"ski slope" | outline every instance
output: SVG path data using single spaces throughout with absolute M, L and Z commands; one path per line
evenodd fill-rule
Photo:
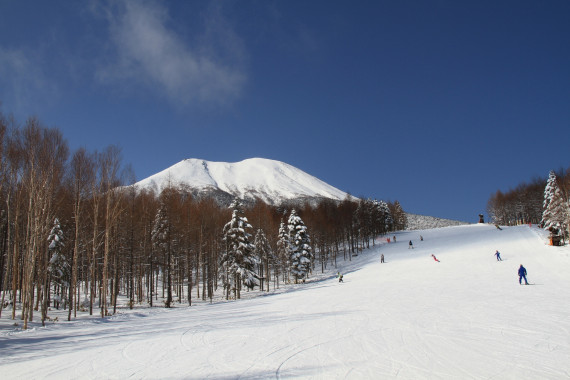
M 54 323 L 48 327 L 19 332 L 4 323 L 0 339 L 0 376 L 4 379 L 284 379 L 292 378 L 339 379 L 570 379 L 570 260 L 568 247 L 547 247 L 544 232 L 529 226 L 507 227 L 500 231 L 491 225 L 469 225 L 397 233 L 397 244 L 378 239 L 377 246 L 338 266 L 344 276 L 344 283 L 338 283 L 334 276 L 335 270 L 313 277 L 309 283 L 281 288 L 279 293 L 233 301 L 170 309 L 144 309 L 107 318 Z M 530 286 L 519 286 L 517 272 L 520 263 L 527 267 Z M 502 253 L 503 261 L 499 263 L 494 256 L 496 248 Z M 380 264 L 380 253 L 384 254 L 386 263 Z M 435 262 L 430 255 L 434 253 L 441 262 Z M 415 249 L 407 248 L 411 238 Z

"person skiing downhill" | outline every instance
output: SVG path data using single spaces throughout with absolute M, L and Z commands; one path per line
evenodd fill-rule
M 497 259 L 497 261 L 502 261 L 502 258 L 500 257 L 500 253 L 497 249 L 495 255 Z
M 525 282 L 525 285 L 528 285 L 528 282 L 526 278 L 527 272 L 525 268 L 524 268 L 522 264 L 521 264 L 518 270 L 519 280 L 519 284 L 523 285 L 522 284 L 521 282 L 523 278 Z
M 339 270 L 336 275 L 336 276 L 339 280 L 339 282 L 343 282 L 343 277 L 342 272 L 341 274 Z
M 436 262 L 440 262 L 435 256 L 433 253 L 432 255 L 431 255 Z
M 384 256 L 385 255 L 381 254 L 381 263 L 384 263 Z
M 409 250 L 410 248 L 413 249 L 413 244 L 411 240 L 409 242 Z

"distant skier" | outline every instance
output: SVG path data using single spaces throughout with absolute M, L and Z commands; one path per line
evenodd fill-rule
M 435 256 L 433 253 L 432 255 L 431 255 L 436 262 L 440 262 Z
M 522 284 L 521 282 L 523 278 L 525 282 L 525 285 L 528 285 L 528 282 L 526 278 L 527 272 L 525 268 L 524 268 L 522 264 L 521 264 L 518 270 L 519 280 L 519 284 L 523 285 Z
M 395 244 L 396 241 L 396 236 L 393 236 L 393 240 Z
M 409 242 L 409 249 L 413 249 L 413 244 L 411 240 Z
M 497 261 L 502 261 L 502 258 L 500 257 L 500 253 L 497 249 L 495 255 L 497 259 Z
M 342 282 L 343 282 L 343 276 L 340 272 L 339 274 L 339 283 Z
M 420 240 L 423 241 L 423 237 L 424 236 L 420 235 Z
M 381 263 L 382 263 L 386 262 L 384 260 L 384 256 L 385 255 L 381 254 Z

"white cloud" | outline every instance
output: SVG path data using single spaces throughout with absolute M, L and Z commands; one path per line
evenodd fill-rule
M 166 9 L 159 3 L 152 2 L 126 1 L 114 7 L 107 17 L 111 42 L 115 51 L 112 61 L 99 71 L 98 77 L 108 83 L 133 84 L 144 84 L 148 90 L 156 90 L 178 105 L 186 105 L 194 102 L 222 104 L 231 102 L 239 97 L 246 80 L 243 64 L 244 51 L 241 41 L 227 25 L 215 9 L 204 18 L 205 24 L 200 36 L 195 36 L 190 42 L 169 26 L 171 20 Z

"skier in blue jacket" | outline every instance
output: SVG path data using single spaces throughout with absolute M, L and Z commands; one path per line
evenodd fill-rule
M 502 261 L 502 258 L 500 257 L 500 253 L 497 249 L 495 255 L 497 259 L 497 261 Z
M 519 283 L 520 285 L 523 278 L 525 282 L 525 285 L 528 285 L 528 282 L 526 278 L 527 272 L 525 268 L 524 268 L 522 264 L 521 264 L 518 271 L 519 279 Z

